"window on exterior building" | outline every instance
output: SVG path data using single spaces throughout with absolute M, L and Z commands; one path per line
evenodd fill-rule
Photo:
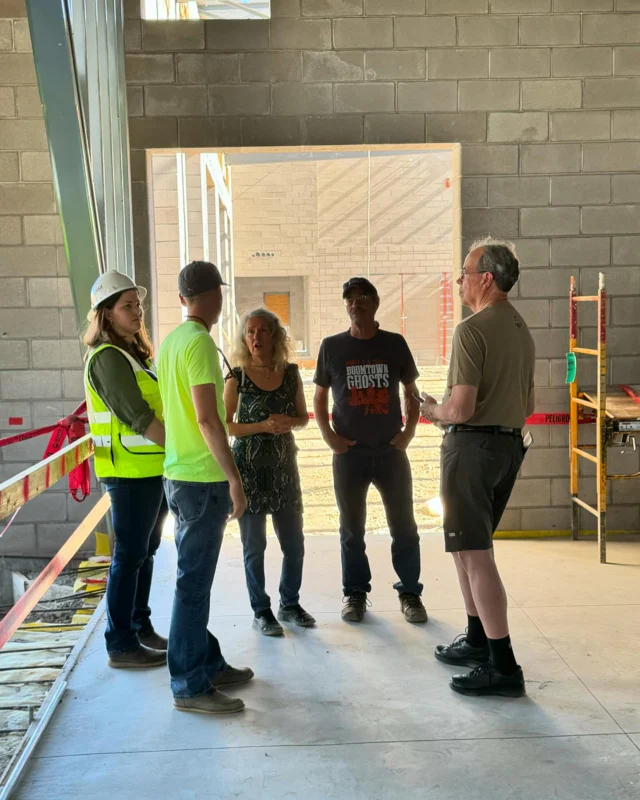
M 281 322 L 285 327 L 289 328 L 290 324 L 290 293 L 264 293 L 264 301 L 265 307 L 279 318 Z
M 270 0 L 141 0 L 142 18 L 148 20 L 195 20 L 202 19 L 206 20 L 253 19 L 267 19 L 271 18 Z

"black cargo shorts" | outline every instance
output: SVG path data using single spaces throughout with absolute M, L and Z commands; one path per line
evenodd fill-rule
M 507 505 L 525 454 L 522 436 L 518 434 L 506 433 L 464 429 L 446 433 L 441 447 L 441 495 L 444 511 L 445 551 L 450 552 L 489 549 L 493 547 L 493 535 Z

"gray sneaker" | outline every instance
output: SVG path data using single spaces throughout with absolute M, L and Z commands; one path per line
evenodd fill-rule
M 213 692 L 193 697 L 183 698 L 174 697 L 174 708 L 181 711 L 206 714 L 213 714 L 234 713 L 244 710 L 244 702 L 238 698 L 232 698 L 218 691 Z
M 212 685 L 215 687 L 237 685 L 245 683 L 254 678 L 254 672 L 249 668 L 237 668 L 227 665 L 226 668 L 216 675 L 211 681 Z
M 279 636 L 283 635 L 284 631 L 282 627 L 278 622 L 270 609 L 256 613 L 253 622 L 253 626 L 264 635 L 269 636 Z
M 111 668 L 128 669 L 142 669 L 162 666 L 166 665 L 167 659 L 167 654 L 165 650 L 156 650 L 140 644 L 137 649 L 127 652 L 109 654 L 108 664 Z

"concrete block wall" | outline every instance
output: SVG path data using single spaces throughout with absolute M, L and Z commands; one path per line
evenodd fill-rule
M 528 317 L 538 348 L 538 411 L 564 410 L 568 404 L 562 364 L 567 345 L 567 296 L 569 275 L 576 274 L 582 293 L 593 292 L 599 271 L 605 272 L 612 300 L 609 345 L 611 383 L 639 382 L 640 362 L 635 298 L 640 292 L 640 197 L 638 191 L 640 168 L 640 6 L 631 0 L 527 0 L 273 0 L 271 21 L 149 23 L 140 21 L 138 0 L 127 0 L 128 72 L 131 89 L 141 96 L 140 115 L 131 119 L 131 141 L 134 163 L 145 148 L 364 144 L 369 143 L 460 142 L 462 146 L 462 231 L 465 243 L 481 232 L 515 239 L 524 271 L 514 299 Z M 537 454 L 528 461 L 504 524 L 510 528 L 566 527 L 568 502 L 563 488 L 567 473 L 566 428 L 535 429 Z M 616 489 L 609 525 L 640 530 L 640 508 L 631 490 Z M 536 460 L 556 465 L 553 474 L 534 475 Z M 137 269 L 149 268 L 141 231 Z M 638 454 L 624 454 L 620 467 L 638 469 Z M 133 177 L 144 185 L 145 175 L 138 170 Z
M 70 289 L 62 233 L 55 205 L 50 162 L 24 3 L 19 0 L 0 0 L 0 437 L 51 424 L 72 411 L 83 399 L 81 351 Z M 56 552 L 99 496 L 96 491 L 81 505 L 69 498 L 66 478 L 22 509 L 8 532 L 0 540 L 0 555 L 48 556 Z M 0 483 L 40 460 L 47 443 L 47 436 L 0 448 Z M 9 426 L 9 418 L 22 418 L 22 424 Z

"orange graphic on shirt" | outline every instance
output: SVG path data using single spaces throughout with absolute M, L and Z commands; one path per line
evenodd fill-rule
M 390 411 L 389 380 L 389 371 L 387 363 L 376 360 L 366 362 L 352 361 L 347 362 L 346 367 L 347 376 L 346 380 L 349 393 L 348 404 L 352 407 L 362 407 L 365 415 L 388 415 Z
M 388 415 L 390 410 L 390 404 L 389 391 L 385 388 L 381 389 L 369 388 L 365 390 L 360 390 L 352 388 L 349 395 L 348 404 L 353 407 L 363 407 L 365 415 Z

